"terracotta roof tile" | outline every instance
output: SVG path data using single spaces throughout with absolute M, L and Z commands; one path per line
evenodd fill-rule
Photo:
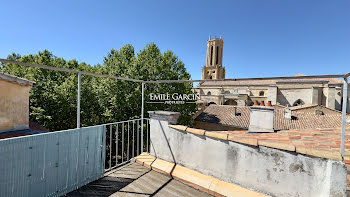
M 310 78 L 290 79 L 283 79 L 263 80 L 248 80 L 228 81 L 214 81 L 216 80 L 204 82 L 200 84 L 200 86 L 204 86 L 209 85 L 209 86 L 216 85 L 220 86 L 223 85 L 274 85 L 277 83 L 283 82 L 284 83 L 289 82 L 293 83 L 294 82 L 311 82 L 324 81 L 333 84 L 343 83 L 343 81 L 339 79 L 333 78 L 318 78 L 314 77 L 316 78 Z M 305 76 L 299 74 L 292 77 Z
M 334 114 L 316 115 L 313 113 L 300 112 L 296 111 L 292 111 L 292 115 L 295 119 L 289 120 L 284 118 L 284 109 L 275 109 L 274 120 L 274 129 L 277 130 L 309 129 L 330 128 L 341 128 L 341 119 L 342 121 L 341 113 Z M 212 123 L 235 127 L 240 128 L 248 129 L 249 125 L 250 117 L 250 107 L 245 106 L 245 107 L 234 106 L 224 105 L 210 105 L 201 113 L 195 118 L 196 121 Z M 236 107 L 236 117 L 234 115 Z

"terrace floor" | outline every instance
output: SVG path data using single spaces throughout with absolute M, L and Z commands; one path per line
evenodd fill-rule
M 151 170 L 143 166 L 136 163 L 132 163 L 105 174 L 105 177 L 90 183 L 66 195 L 70 197 L 101 196 L 107 196 L 120 197 L 133 196 L 138 197 L 149 196 L 184 197 L 208 197 L 209 195 L 184 184 L 167 176 Z

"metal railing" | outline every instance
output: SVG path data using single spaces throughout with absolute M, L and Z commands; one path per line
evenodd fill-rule
M 21 62 L 13 60 L 1 59 L 0 57 L 0 62 L 6 64 L 13 64 L 31 67 L 51 70 L 72 73 L 78 74 L 78 78 L 77 112 L 77 128 L 80 128 L 80 80 L 81 74 L 91 76 L 121 80 L 134 82 L 142 84 L 142 97 L 141 118 L 141 122 L 143 121 L 144 107 L 144 92 L 145 84 L 171 83 L 190 83 L 197 82 L 201 83 L 203 82 L 234 81 L 257 80 L 266 80 L 289 79 L 305 79 L 320 78 L 318 79 L 327 78 L 343 78 L 343 94 L 342 115 L 341 143 L 340 151 L 344 160 L 345 139 L 346 119 L 346 113 L 348 101 L 348 95 L 346 94 L 348 86 L 348 78 L 350 75 L 350 73 L 345 74 L 325 75 L 296 76 L 282 77 L 272 77 L 250 78 L 241 78 L 221 79 L 211 80 L 213 79 L 197 80 L 155 80 L 157 81 L 149 80 L 145 81 L 143 80 L 127 78 L 116 76 L 102 74 L 87 72 L 79 70 L 74 70 L 66 68 L 56 67 L 25 62 Z M 105 124 L 106 126 L 113 124 Z M 118 122 L 114 124 L 119 124 Z M 143 134 L 143 132 L 140 133 Z
M 150 147 L 149 136 L 150 131 L 149 124 L 149 119 L 145 118 L 136 119 L 105 124 L 106 147 L 105 149 L 106 153 L 105 162 L 105 171 L 111 170 L 127 163 L 135 157 L 139 155 L 143 152 L 149 152 L 149 145 Z

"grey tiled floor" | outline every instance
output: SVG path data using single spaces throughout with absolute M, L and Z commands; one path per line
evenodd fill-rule
M 169 177 L 149 169 L 136 163 L 132 163 L 107 175 L 100 179 L 82 187 L 66 195 L 72 197 L 108 196 L 115 197 L 125 197 L 129 196 L 138 197 L 151 196 L 164 197 L 202 197 L 200 196 L 206 197 L 210 195 L 197 190 Z

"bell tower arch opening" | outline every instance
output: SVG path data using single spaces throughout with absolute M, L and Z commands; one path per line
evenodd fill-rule
M 219 56 L 218 58 L 219 52 L 219 46 L 217 46 L 216 49 L 216 65 L 220 64 L 219 63 Z
M 210 65 L 213 65 L 213 46 L 211 46 L 210 55 Z

